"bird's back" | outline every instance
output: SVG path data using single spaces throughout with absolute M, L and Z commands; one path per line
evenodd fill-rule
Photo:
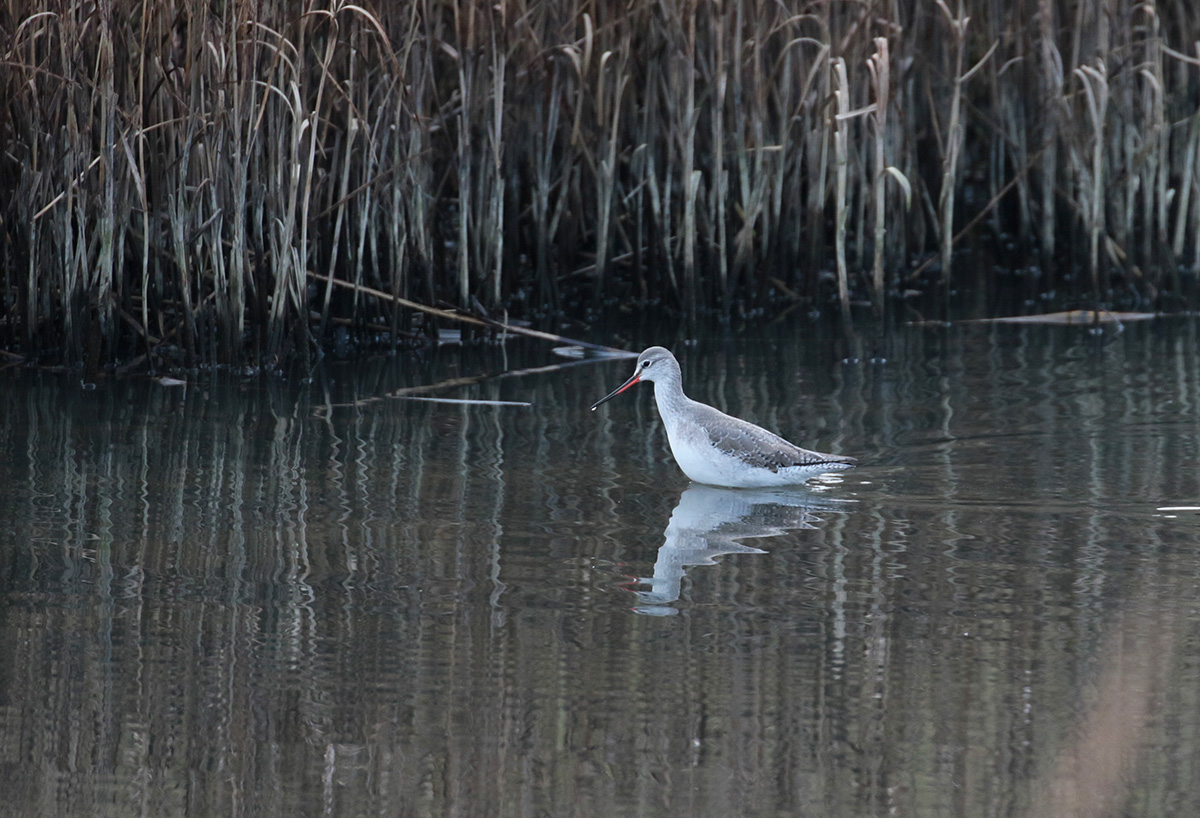
M 849 468 L 856 462 L 853 458 L 817 452 L 802 448 L 767 430 L 685 397 L 682 403 L 663 413 L 673 454 L 683 471 L 693 480 L 716 485 L 741 486 L 782 485 L 827 471 Z

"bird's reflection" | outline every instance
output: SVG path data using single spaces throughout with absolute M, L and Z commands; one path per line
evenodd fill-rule
M 683 491 L 664 532 L 664 540 L 655 562 L 653 576 L 639 579 L 648 589 L 635 591 L 640 605 L 634 609 L 638 613 L 663 616 L 678 613 L 671 604 L 679 599 L 685 567 L 715 564 L 717 557 L 729 554 L 764 554 L 762 549 L 742 544 L 742 540 L 774 536 L 794 530 L 816 528 L 822 520 L 814 512 L 846 506 L 844 501 L 827 499 L 809 489 L 801 488 L 748 490 L 720 488 L 693 483 Z

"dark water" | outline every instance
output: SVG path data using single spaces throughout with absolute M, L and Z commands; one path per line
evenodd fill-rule
M 862 466 L 802 492 L 736 492 L 689 485 L 672 462 L 647 386 L 590 413 L 587 406 L 628 376 L 627 360 L 472 382 L 471 375 L 560 363 L 544 346 L 441 353 L 418 368 L 391 361 L 327 368 L 309 385 L 199 378 L 183 387 L 136 379 L 85 390 L 70 376 L 9 373 L 0 384 L 0 812 L 9 815 L 865 816 L 1200 815 L 1200 358 L 1196 324 L 1185 319 L 1133 325 L 1100 340 L 1077 328 L 898 329 L 884 364 L 844 365 L 833 341 L 761 335 L 679 349 L 690 393 L 813 447 L 858 455 Z M 442 397 L 530 401 L 531 407 L 457 405 L 374 399 L 392 390 L 446 378 L 466 378 Z

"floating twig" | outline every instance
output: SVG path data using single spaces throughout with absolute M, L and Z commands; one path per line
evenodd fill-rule
M 529 402 L 523 401 L 493 400 L 481 399 L 463 399 L 405 395 L 403 396 L 393 396 L 400 399 L 407 400 L 446 404 L 493 406 L 510 406 L 529 407 L 533 405 Z

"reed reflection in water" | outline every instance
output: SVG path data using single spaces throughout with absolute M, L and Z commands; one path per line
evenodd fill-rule
M 599 418 L 586 410 L 625 362 L 466 385 L 448 397 L 530 401 L 531 408 L 460 406 L 382 400 L 334 410 L 326 408 L 446 376 L 548 363 L 544 348 L 512 346 L 508 357 L 441 357 L 419 373 L 388 364 L 333 368 L 309 387 L 215 379 L 172 388 L 148 381 L 108 383 L 86 392 L 67 376 L 11 375 L 0 410 L 0 761 L 6 789 L 0 812 L 16 815 L 837 815 L 1200 815 L 1194 781 L 1200 746 L 1200 515 L 1187 510 L 1200 495 L 1200 344 L 1190 323 L 1132 327 L 1103 346 L 1071 330 L 1027 327 L 900 333 L 884 367 L 842 367 L 834 345 L 779 336 L 708 347 L 684 361 L 691 395 L 821 449 L 851 452 L 863 462 L 805 506 L 750 498 L 745 518 L 711 498 L 696 506 L 720 518 L 715 539 L 766 552 L 728 554 L 672 580 L 694 557 L 663 552 L 704 487 L 689 488 L 671 459 L 648 392 Z M 632 607 L 674 609 L 676 616 L 637 616 Z M 664 578 L 633 588 L 629 576 Z

